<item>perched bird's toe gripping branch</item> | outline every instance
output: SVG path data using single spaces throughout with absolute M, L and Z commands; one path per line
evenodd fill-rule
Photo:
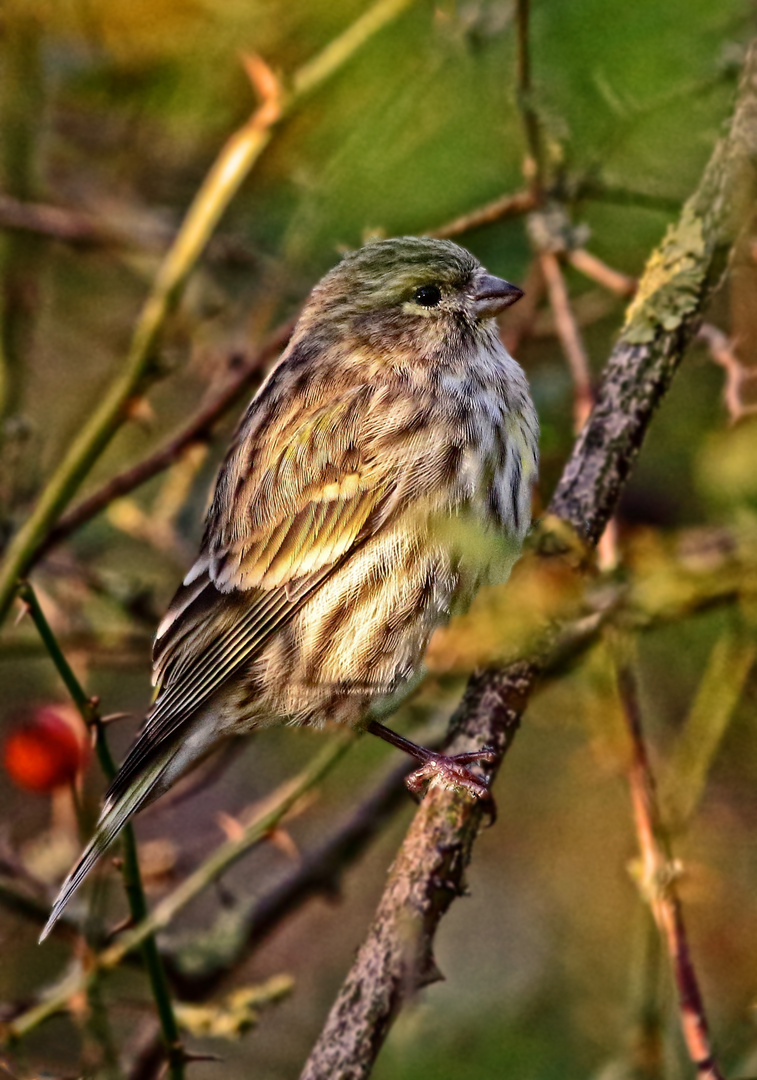
M 485 747 L 478 751 L 449 755 L 429 750 L 408 740 L 374 720 L 368 726 L 367 730 L 414 757 L 423 764 L 404 780 L 408 789 L 414 796 L 420 796 L 426 783 L 438 778 L 445 785 L 459 790 L 463 790 L 485 803 L 492 825 L 496 817 L 496 806 L 486 778 L 477 776 L 466 767 L 472 764 L 492 764 L 497 758 L 492 748 Z

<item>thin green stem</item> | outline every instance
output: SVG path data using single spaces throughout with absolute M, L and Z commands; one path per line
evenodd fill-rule
M 42 640 L 72 699 L 87 726 L 94 731 L 97 756 L 106 779 L 110 782 L 116 774 L 116 765 L 109 748 L 100 718 L 96 700 L 86 694 L 61 649 L 45 616 L 35 592 L 27 581 L 19 588 L 19 596 L 26 606 Z M 178 1028 L 171 1003 L 169 984 L 154 936 L 148 932 L 139 941 L 156 1005 L 167 1055 L 171 1080 L 183 1080 L 185 1055 L 181 1045 Z M 132 923 L 141 924 L 147 916 L 147 906 L 141 879 L 135 838 L 132 827 L 127 824 L 122 833 L 123 877 Z M 87 981 L 87 992 L 91 991 L 95 978 Z
M 517 43 L 516 66 L 516 98 L 522 121 L 528 150 L 528 154 L 524 166 L 524 174 L 535 196 L 540 199 L 544 186 L 542 142 L 538 115 L 533 104 L 530 54 L 530 0 L 517 0 L 516 9 L 516 27 Z
M 285 789 L 244 831 L 240 837 L 222 844 L 206 861 L 165 898 L 137 925 L 124 933 L 117 942 L 89 960 L 87 969 L 71 973 L 41 1002 L 6 1025 L 3 1034 L 9 1040 L 23 1037 L 49 1017 L 65 1009 L 72 996 L 86 989 L 97 974 L 117 967 L 129 953 L 141 946 L 169 924 L 173 918 L 208 886 L 250 850 L 265 839 L 304 795 L 322 781 L 355 741 L 355 733 L 345 732 L 336 737 Z
M 741 698 L 757 653 L 751 630 L 738 616 L 723 633 L 713 648 L 688 715 L 674 748 L 664 787 L 664 803 L 675 828 L 681 830 L 690 822 L 702 798 L 711 768 Z
M 71 446 L 38 500 L 35 510 L 10 544 L 0 575 L 0 622 L 4 619 L 12 603 L 18 580 L 28 572 L 53 525 L 70 501 L 90 469 L 128 416 L 128 406 L 160 374 L 158 360 L 164 326 L 177 304 L 187 280 L 225 210 L 269 142 L 274 129 L 298 104 L 335 74 L 371 37 L 412 4 L 413 0 L 380 0 L 293 77 L 291 93 L 283 94 L 268 71 L 265 81 L 266 99 L 248 122 L 231 136 L 214 163 L 191 204 L 180 229 L 162 263 L 136 325 L 123 374 L 119 376 Z
M 98 717 L 96 703 L 85 692 L 62 651 L 42 609 L 35 591 L 28 582 L 23 582 L 18 589 L 18 595 L 33 621 L 42 641 L 85 724 L 90 727 L 96 723 Z

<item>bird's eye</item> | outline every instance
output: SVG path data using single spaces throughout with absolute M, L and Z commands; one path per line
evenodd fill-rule
M 416 303 L 423 307 L 429 308 L 437 306 L 440 302 L 442 298 L 442 294 L 440 288 L 434 284 L 419 287 L 415 292 L 413 297 Z

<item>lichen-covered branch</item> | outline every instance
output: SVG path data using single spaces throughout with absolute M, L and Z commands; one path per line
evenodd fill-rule
M 716 146 L 698 189 L 648 264 L 623 329 L 604 372 L 595 407 L 574 448 L 552 500 L 550 513 L 566 522 L 586 543 L 595 545 L 616 506 L 651 419 L 697 327 L 703 307 L 720 276 L 746 202 L 754 189 L 757 160 L 757 45 L 749 49 L 730 133 Z M 435 787 L 427 794 L 393 865 L 373 922 L 302 1074 L 302 1080 L 357 1080 L 368 1076 L 394 1016 L 415 989 L 436 979 L 432 942 L 440 919 L 463 888 L 463 877 L 481 821 L 481 810 L 465 796 Z M 451 747 L 456 751 L 493 744 L 499 765 L 516 732 L 541 667 L 539 655 L 501 670 L 475 675 L 451 724 Z

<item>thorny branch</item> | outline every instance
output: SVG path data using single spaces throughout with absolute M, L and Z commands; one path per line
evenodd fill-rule
M 20 598 L 26 606 L 45 645 L 84 722 L 94 733 L 96 752 L 106 778 L 110 781 L 115 776 L 116 768 L 106 741 L 96 702 L 87 696 L 62 652 L 30 585 L 26 582 L 19 591 Z M 140 941 L 144 961 L 155 1001 L 171 1080 L 183 1080 L 185 1053 L 181 1044 L 164 966 L 158 950 L 154 934 L 147 934 Z M 132 920 L 139 924 L 147 916 L 147 905 L 140 873 L 135 836 L 131 826 L 127 825 L 122 834 L 123 878 Z M 94 984 L 95 975 L 88 985 Z
M 717 144 L 698 189 L 684 207 L 679 221 L 652 255 L 618 341 L 608 361 L 591 416 L 578 439 L 550 505 L 550 513 L 590 545 L 595 545 L 614 510 L 657 404 L 664 395 L 700 319 L 702 310 L 719 278 L 740 217 L 753 190 L 757 155 L 757 42 L 749 50 L 729 135 Z M 481 810 L 462 795 L 438 788 L 428 792 L 393 865 L 375 917 L 302 1074 L 302 1080 L 357 1080 L 368 1076 L 394 1017 L 414 991 L 439 977 L 433 959 L 433 940 L 439 921 L 463 886 L 463 877 L 481 820 Z M 489 743 L 497 752 L 496 772 L 513 739 L 543 663 L 537 653 L 531 659 L 473 677 L 451 725 L 449 746 L 456 753 Z
M 342 732 L 292 781 L 279 791 L 237 838 L 229 839 L 218 848 L 195 870 L 149 912 L 145 910 L 135 925 L 124 931 L 112 945 L 89 957 L 85 969 L 75 968 L 40 1002 L 5 1025 L 0 1034 L 5 1041 L 12 1041 L 25 1036 L 47 1018 L 65 1009 L 72 997 L 87 989 L 99 974 L 117 968 L 128 955 L 170 924 L 179 912 L 250 849 L 268 837 L 285 816 L 312 788 L 316 786 L 347 751 L 354 741 L 354 732 Z

